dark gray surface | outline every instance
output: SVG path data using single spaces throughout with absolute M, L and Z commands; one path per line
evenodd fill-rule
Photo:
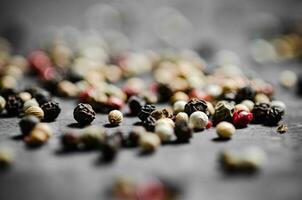
M 138 179 L 155 176 L 162 176 L 182 183 L 185 188 L 185 196 L 181 199 L 247 199 L 252 200 L 275 199 L 301 199 L 302 191 L 302 138 L 301 133 L 302 109 L 301 98 L 296 97 L 292 92 L 284 90 L 278 87 L 276 93 L 277 99 L 283 100 L 289 107 L 284 121 L 288 124 L 289 129 L 288 133 L 281 135 L 276 133 L 274 128 L 252 125 L 245 129 L 238 130 L 232 140 L 225 142 L 215 142 L 215 128 L 195 134 L 190 144 L 180 145 L 164 145 L 155 154 L 148 156 L 139 156 L 136 149 L 123 149 L 114 163 L 106 165 L 98 162 L 99 152 L 67 154 L 58 154 L 59 145 L 58 138 L 62 130 L 67 129 L 69 124 L 74 123 L 72 112 L 75 102 L 61 99 L 62 112 L 57 121 L 50 124 L 56 134 L 45 147 L 35 150 L 28 150 L 22 141 L 14 140 L 10 137 L 19 133 L 18 118 L 0 118 L 0 144 L 14 149 L 16 158 L 13 168 L 9 171 L 0 174 L 0 199 L 10 200 L 17 199 L 45 200 L 62 199 L 66 200 L 105 199 L 103 195 L 105 188 L 111 184 L 113 178 L 119 175 L 125 175 Z M 301 63 L 285 64 L 276 65 L 272 64 L 261 66 L 249 61 L 247 51 L 246 31 L 249 27 L 250 16 L 263 12 L 284 13 L 285 10 L 295 13 L 298 7 L 291 1 L 285 5 L 282 1 L 266 1 L 261 4 L 250 1 L 230 1 L 226 4 L 221 4 L 222 1 L 199 1 L 164 1 L 163 5 L 170 4 L 187 11 L 185 15 L 194 21 L 195 38 L 196 42 L 203 38 L 212 38 L 219 47 L 233 49 L 242 57 L 245 69 L 253 70 L 257 75 L 276 84 L 280 71 L 287 68 L 301 73 Z M 15 16 L 15 21 L 27 21 L 31 30 L 25 30 L 29 39 L 24 42 L 25 49 L 37 44 L 36 37 L 45 29 L 46 25 L 75 25 L 85 28 L 83 21 L 83 10 L 87 9 L 95 1 L 78 1 L 72 4 L 67 1 L 30 1 L 31 4 L 18 4 L 12 0 L 0 7 L 2 19 L 7 19 L 7 16 Z M 217 156 L 219 151 L 227 147 L 235 148 L 239 150 L 249 145 L 254 145 L 262 147 L 268 155 L 268 161 L 259 175 L 248 177 L 244 176 L 234 177 L 225 176 L 218 168 Z M 153 6 L 143 6 L 144 10 L 138 13 L 147 13 L 144 19 L 149 19 L 156 3 L 143 2 Z M 124 122 L 119 128 L 124 131 L 128 130 L 137 119 L 133 118 L 126 118 Z M 99 114 L 93 124 L 103 125 L 107 122 L 106 116 Z M 229 13 L 228 17 L 219 14 L 224 12 Z M 237 9 L 231 9 L 231 5 L 237 5 Z M 3 20 L 0 24 L 4 24 L 9 20 Z

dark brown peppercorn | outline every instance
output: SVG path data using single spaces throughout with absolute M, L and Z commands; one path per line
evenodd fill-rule
M 157 92 L 159 96 L 159 101 L 161 102 L 165 102 L 169 101 L 173 94 L 173 92 L 171 88 L 170 89 L 169 85 L 165 84 L 158 84 L 157 88 Z
M 32 115 L 28 115 L 30 116 L 26 116 L 21 119 L 19 123 L 20 128 L 23 135 L 24 136 L 28 135 L 31 131 L 40 121 L 38 118 Z
M 186 121 L 180 120 L 175 123 L 175 126 L 174 131 L 177 138 L 177 141 L 182 142 L 188 142 L 192 136 L 192 129 Z
M 253 111 L 252 109 L 253 117 L 254 117 L 253 120 L 254 123 L 265 123 L 265 122 L 267 118 L 267 114 L 269 109 L 270 109 L 270 105 L 266 103 L 256 103 L 254 106 Z
M 79 145 L 80 143 L 80 139 L 79 135 L 76 134 L 72 132 L 68 132 L 64 134 L 63 134 L 61 138 L 61 143 L 63 147 L 63 150 L 68 151 L 73 151 L 78 150 Z
M 153 116 L 148 116 L 143 122 L 143 126 L 145 127 L 147 131 L 154 131 L 156 121 L 157 120 L 152 117 Z
M 21 98 L 19 96 L 15 95 L 11 95 L 10 97 L 9 95 L 6 103 L 6 106 L 7 114 L 11 116 L 17 116 L 22 110 L 23 106 L 23 102 Z
M 44 112 L 44 120 L 47 121 L 53 121 L 57 118 L 61 111 L 60 106 L 59 108 L 59 103 L 53 101 L 49 101 L 51 102 L 44 103 L 41 107 Z
M 101 149 L 102 153 L 102 157 L 104 161 L 111 161 L 115 158 L 117 154 L 119 149 L 120 149 L 122 140 L 121 135 L 118 131 L 117 133 L 116 133 L 112 135 L 107 137 L 104 144 L 103 145 Z
M 142 135 L 146 133 L 146 129 L 145 131 L 144 127 L 138 126 L 134 127 L 129 133 L 127 139 L 128 137 L 128 146 L 134 147 L 138 146 L 138 142 L 141 136 Z
M 0 90 L 0 96 L 1 96 L 6 100 L 7 100 L 9 96 L 12 96 L 17 94 L 16 90 L 11 88 L 4 88 Z
M 283 118 L 284 114 L 284 109 L 278 106 L 272 106 L 267 112 L 265 124 L 270 126 L 274 126 L 278 124 L 281 119 Z
M 207 114 L 208 114 L 207 105 L 205 101 L 203 100 L 195 99 L 193 99 L 189 101 L 185 106 L 185 107 L 184 111 L 190 116 L 193 112 L 197 111 L 201 111 Z
M 128 101 L 128 103 L 131 114 L 136 115 L 141 111 L 141 109 L 146 103 L 143 99 L 137 96 L 131 96 Z
M 140 112 L 138 114 L 138 118 L 142 121 L 146 120 L 148 116 L 149 117 L 150 116 L 152 112 L 156 109 L 155 106 L 151 105 L 146 105 L 142 107 Z
M 256 94 L 255 90 L 251 87 L 250 86 L 246 86 L 242 88 L 241 88 L 237 91 L 236 98 L 236 102 L 239 103 L 243 101 L 244 100 L 254 100 L 254 98 Z
M 83 125 L 87 125 L 91 123 L 95 118 L 96 113 L 94 111 L 90 105 L 89 104 L 85 104 L 81 103 L 77 105 L 73 112 L 74 118 L 79 124 Z
M 40 89 L 36 91 L 34 95 L 35 100 L 36 99 L 40 106 L 43 105 L 43 104 L 48 102 L 51 101 L 51 96 L 49 92 L 45 90 L 41 89 Z

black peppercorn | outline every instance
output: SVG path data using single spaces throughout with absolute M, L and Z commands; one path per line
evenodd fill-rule
M 15 95 L 10 95 L 10 97 L 9 95 L 7 99 L 6 106 L 7 114 L 11 116 L 15 116 L 19 114 L 22 110 L 23 106 L 23 102 L 21 98 L 19 96 Z
M 0 96 L 2 96 L 6 101 L 10 95 L 11 96 L 18 94 L 17 93 L 17 91 L 15 89 L 9 88 L 4 88 L 0 90 Z
M 169 85 L 160 83 L 160 84 L 157 85 L 157 92 L 159 96 L 159 101 L 161 102 L 165 102 L 169 101 L 173 94 L 173 92 L 170 86 Z
M 79 124 L 83 125 L 87 125 L 91 123 L 95 118 L 96 113 L 94 111 L 90 105 L 89 104 L 85 104 L 81 103 L 77 105 L 73 112 L 74 118 Z
M 44 103 L 41 107 L 44 112 L 44 120 L 47 121 L 53 121 L 57 118 L 61 111 L 60 106 L 59 108 L 59 103 L 53 101 L 49 101 L 51 102 Z
M 131 96 L 128 101 L 128 103 L 131 114 L 136 115 L 141 111 L 141 109 L 146 103 L 143 99 L 137 96 Z
M 80 138 L 79 135 L 76 134 L 72 132 L 66 132 L 68 133 L 64 133 L 61 138 L 61 143 L 63 147 L 63 150 L 68 151 L 73 151 L 78 150 L 80 142 Z
M 193 112 L 197 111 L 201 111 L 207 114 L 208 114 L 207 105 L 207 103 L 203 100 L 195 99 L 193 99 L 189 101 L 185 106 L 185 107 L 184 111 L 190 116 Z
M 188 142 L 192 136 L 192 129 L 186 121 L 180 120 L 175 123 L 175 129 L 174 127 L 175 136 L 177 137 L 177 141 L 182 142 Z
M 23 135 L 24 136 L 28 135 L 31 131 L 40 121 L 38 118 L 32 115 L 28 115 L 30 116 L 26 116 L 21 119 L 19 123 L 20 128 Z
M 120 147 L 121 147 L 121 141 L 122 141 L 120 133 L 115 133 L 115 134 L 108 136 L 107 137 L 101 149 L 102 153 L 102 157 L 104 161 L 112 161 L 116 156 Z
M 254 117 L 253 120 L 254 123 L 263 123 L 265 122 L 267 118 L 268 110 L 270 109 L 270 105 L 267 103 L 256 103 L 254 106 L 253 111 L 252 109 L 253 117 Z
M 283 118 L 284 114 L 284 109 L 278 106 L 272 106 L 267 112 L 265 124 L 270 126 L 274 126 L 278 124 L 281 119 Z
M 49 92 L 45 90 L 41 89 L 39 89 L 35 92 L 34 97 L 36 99 L 40 106 L 43 105 L 43 104 L 48 102 L 51 101 L 51 96 Z
M 149 116 L 143 121 L 143 125 L 146 129 L 146 130 L 150 131 L 154 131 L 156 120 L 156 119 L 151 116 Z
M 250 86 L 246 86 L 241 88 L 237 91 L 236 98 L 236 102 L 239 103 L 243 101 L 244 100 L 254 100 L 254 98 L 256 94 L 255 90 L 251 87 Z
M 128 140 L 128 146 L 134 147 L 138 146 L 138 143 L 141 136 L 142 135 L 146 133 L 146 129 L 145 131 L 144 127 L 138 126 L 136 127 L 134 127 L 129 133 L 127 138 Z
M 138 114 L 138 118 L 143 121 L 147 119 L 147 117 L 151 115 L 152 112 L 156 109 L 154 105 L 146 105 L 142 107 L 140 112 Z

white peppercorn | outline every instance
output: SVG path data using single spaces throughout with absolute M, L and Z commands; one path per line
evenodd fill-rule
M 19 95 L 20 99 L 21 98 L 23 102 L 25 102 L 31 99 L 32 97 L 30 93 L 28 92 L 23 92 L 19 93 Z
M 160 119 L 155 122 L 155 126 L 159 125 L 160 124 L 168 124 L 172 126 L 173 128 L 175 126 L 174 121 L 172 119 L 168 118 L 163 118 L 161 119 Z
M 0 113 L 5 109 L 6 103 L 5 99 L 1 96 L 0 97 Z
M 30 107 L 25 110 L 25 114 L 26 116 L 31 115 L 32 115 L 40 119 L 40 120 L 44 118 L 44 112 L 40 107 L 36 106 L 32 106 Z
M 141 136 L 139 140 L 139 146 L 142 152 L 149 153 L 153 152 L 154 151 L 159 147 L 161 142 L 159 136 L 153 133 L 148 133 L 141 135 Z
M 208 117 L 205 113 L 200 111 L 195 111 L 197 112 L 192 113 L 190 116 L 189 120 L 190 122 L 193 126 L 193 128 L 198 129 L 204 129 L 206 126 L 208 122 Z
M 180 113 L 178 112 L 183 112 L 186 104 L 187 104 L 187 102 L 182 100 L 178 100 L 180 101 L 176 101 L 173 105 L 173 112 L 176 114 Z
M 277 106 L 278 107 L 283 108 L 281 109 L 286 110 L 286 106 L 284 102 L 277 100 L 275 100 L 271 102 L 271 107 Z
M 35 106 L 39 106 L 38 102 L 37 101 L 34 97 L 33 99 L 28 100 L 24 103 L 23 107 L 23 111 L 24 111 L 30 107 Z
M 163 124 L 160 124 L 156 126 L 155 127 L 155 134 L 156 134 L 160 137 L 161 141 L 165 142 L 169 141 L 173 138 L 174 132 L 174 131 L 173 127 L 169 124 L 161 123 Z
M 243 111 L 241 110 L 245 111 L 250 112 L 249 108 L 245 105 L 243 104 L 236 104 L 234 108 L 234 112 Z
M 241 104 L 242 104 L 246 106 L 249 110 L 251 112 L 252 111 L 254 106 L 254 102 L 250 100 L 245 100 L 240 103 Z
M 262 93 L 260 93 L 256 95 L 254 100 L 255 100 L 256 103 L 270 103 L 270 100 L 268 96 Z
M 110 123 L 110 124 L 115 125 L 116 125 L 120 124 L 123 120 L 123 116 L 122 112 L 121 112 L 118 110 L 112 110 L 108 115 L 108 119 Z
M 235 129 L 234 125 L 228 122 L 224 121 L 217 124 L 216 129 L 216 130 L 218 137 L 225 139 L 227 139 L 231 138 L 234 133 L 235 133 Z
M 187 114 L 188 113 L 183 112 L 179 112 L 175 117 L 175 122 L 182 121 L 189 122 L 189 118 Z
M 282 72 L 281 71 L 280 78 L 280 84 L 285 87 L 287 88 L 291 88 L 294 87 L 297 82 L 298 78 L 296 73 L 292 71 L 286 70 Z

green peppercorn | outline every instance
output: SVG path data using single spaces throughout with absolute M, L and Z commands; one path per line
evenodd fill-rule
M 83 125 L 87 125 L 91 123 L 95 118 L 96 113 L 94 111 L 90 105 L 89 104 L 85 104 L 81 103 L 77 105 L 73 112 L 74 118 L 79 124 Z
M 222 121 L 231 121 L 232 119 L 234 109 L 234 105 L 228 102 L 224 101 L 220 101 L 216 104 L 215 108 L 215 112 L 213 116 L 213 120 L 214 124 L 217 124 Z

